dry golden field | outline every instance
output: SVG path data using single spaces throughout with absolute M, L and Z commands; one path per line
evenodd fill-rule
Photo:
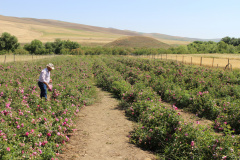
M 106 28 L 86 25 L 73 23 L 54 20 L 42 19 L 26 18 L 22 18 L 3 16 L 0 15 L 0 34 L 7 32 L 17 37 L 20 44 L 30 43 L 32 40 L 37 39 L 43 42 L 43 43 L 48 42 L 52 42 L 58 38 L 62 40 L 69 40 L 77 42 L 84 46 L 102 46 L 106 44 L 114 41 L 122 37 L 129 36 L 139 36 L 140 34 L 134 31 L 122 30 L 111 28 Z M 170 36 L 166 39 L 152 36 L 148 34 L 142 34 L 148 37 L 153 37 L 158 40 L 164 43 L 175 46 L 178 45 L 186 45 L 190 43 L 190 42 L 178 40 L 171 40 L 171 37 L 175 36 Z
M 161 39 L 157 39 L 160 41 L 167 44 L 172 45 L 187 45 L 191 43 L 193 42 L 187 41 L 181 41 L 173 40 Z
M 60 38 L 62 40 L 68 40 L 75 41 L 81 43 L 98 43 L 105 44 L 113 41 L 118 38 L 124 36 L 122 35 L 96 32 L 80 30 L 76 29 L 70 29 L 58 27 L 33 24 L 27 24 L 12 22 L 0 20 L 0 33 L 7 32 L 17 37 L 19 42 L 22 43 L 30 43 L 32 40 L 37 39 L 43 42 L 43 43 L 48 42 L 53 42 L 56 38 Z
M 240 54 L 177 54 L 164 54 L 160 55 L 156 55 L 155 58 L 165 60 L 173 60 L 181 63 L 199 65 L 212 67 L 219 68 L 225 68 L 229 61 L 229 64 L 230 62 L 229 68 L 236 69 L 240 69 Z M 145 58 L 154 58 L 154 56 L 145 56 Z
M 32 61 L 42 59 L 47 59 L 52 58 L 57 55 L 14 55 L 16 56 L 12 55 L 0 55 L 0 64 L 5 63 L 12 62 L 27 61 Z

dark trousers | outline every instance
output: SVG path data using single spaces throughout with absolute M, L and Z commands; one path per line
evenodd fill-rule
M 39 81 L 38 84 L 39 87 L 41 91 L 40 95 L 41 99 L 43 97 L 45 97 L 46 101 L 47 99 L 47 87 L 45 83 L 44 85 L 44 83 Z

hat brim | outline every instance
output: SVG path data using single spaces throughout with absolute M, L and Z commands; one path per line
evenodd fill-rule
M 50 68 L 53 70 L 54 70 L 54 67 L 52 67 L 48 65 L 46 66 Z

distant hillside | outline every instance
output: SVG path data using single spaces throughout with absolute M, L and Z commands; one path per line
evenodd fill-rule
M 134 31 L 114 29 L 115 28 L 108 28 L 92 26 L 81 24 L 66 22 L 55 20 L 46 19 L 24 18 L 13 17 L 5 16 L 0 16 L 0 34 L 7 32 L 17 37 L 20 43 L 28 43 L 35 39 L 41 40 L 43 42 L 49 42 L 53 41 L 58 38 L 65 40 L 70 40 L 78 42 L 83 45 L 83 44 L 95 46 L 93 45 L 104 45 L 110 42 L 112 42 L 124 36 L 142 36 L 151 37 L 161 41 L 162 42 L 173 45 L 185 45 L 195 40 L 200 40 L 202 39 L 197 39 L 181 37 L 166 35 L 158 33 L 142 33 Z
M 187 41 L 191 42 L 196 41 L 212 41 L 217 42 L 221 40 L 219 39 L 206 39 L 192 38 L 182 37 L 176 36 L 172 36 L 164 34 L 156 33 L 140 33 L 141 35 L 146 36 L 153 37 L 159 39 L 171 40 L 182 41 Z
M 120 47 L 137 48 L 165 48 L 165 49 L 170 47 L 170 45 L 164 43 L 157 40 L 153 38 L 141 36 L 129 36 L 131 37 L 127 37 L 121 38 L 119 39 L 109 43 L 104 46 L 107 47 Z

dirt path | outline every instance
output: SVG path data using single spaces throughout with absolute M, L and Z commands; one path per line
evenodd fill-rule
M 144 151 L 134 145 L 129 143 L 129 137 L 128 139 L 129 132 L 133 130 L 134 124 L 132 121 L 127 120 L 124 114 L 124 111 L 118 109 L 118 102 L 116 99 L 112 98 L 110 93 L 102 91 L 98 89 L 100 101 L 91 106 L 87 106 L 81 109 L 78 119 L 75 134 L 70 137 L 70 141 L 66 145 L 64 154 L 60 155 L 60 159 L 69 160 L 134 160 L 151 160 L 156 159 L 154 155 L 146 151 Z

